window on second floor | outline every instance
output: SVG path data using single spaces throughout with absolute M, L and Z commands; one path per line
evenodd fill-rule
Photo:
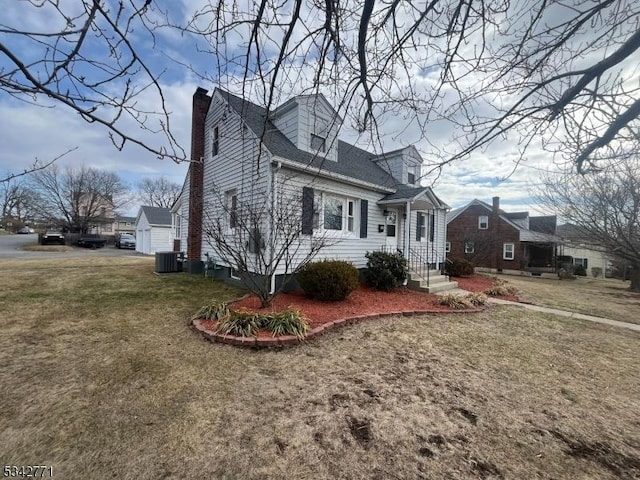
M 415 185 L 415 167 L 408 167 L 407 174 L 407 184 L 413 185 L 414 183 Z
M 313 134 L 311 134 L 311 138 L 310 145 L 311 149 L 320 152 L 324 153 L 326 150 L 326 139 L 323 137 Z
M 219 128 L 217 125 L 213 127 L 212 132 L 212 157 L 218 155 L 219 151 Z
M 488 216 L 479 216 L 478 219 L 478 228 L 481 229 L 488 229 Z

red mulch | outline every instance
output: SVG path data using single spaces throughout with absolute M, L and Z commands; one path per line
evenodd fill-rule
M 459 288 L 472 292 L 483 292 L 494 284 L 494 278 L 483 275 L 475 274 L 469 276 L 452 278 L 452 280 L 457 282 Z M 518 295 L 505 295 L 497 297 L 503 299 L 518 302 L 519 300 Z
M 474 274 L 469 276 L 452 278 L 452 280 L 457 282 L 459 288 L 472 292 L 482 292 L 492 286 L 494 282 L 492 278 L 482 275 Z
M 269 308 L 261 309 L 259 300 L 254 295 L 233 303 L 233 309 L 244 308 L 257 312 L 267 312 L 280 311 L 290 307 L 300 310 L 307 318 L 312 328 L 325 323 L 345 318 L 370 314 L 380 314 L 396 312 L 410 312 L 418 310 L 427 310 L 435 313 L 450 311 L 448 307 L 435 304 L 437 296 L 414 291 L 404 288 L 398 288 L 391 292 L 384 292 L 372 290 L 365 286 L 361 286 L 358 290 L 352 292 L 345 301 L 337 302 L 322 302 L 307 298 L 302 291 L 279 294 L 274 300 Z

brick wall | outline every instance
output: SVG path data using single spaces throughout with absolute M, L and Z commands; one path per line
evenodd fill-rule
M 524 247 L 519 241 L 519 231 L 500 218 L 496 211 L 490 211 L 479 205 L 472 205 L 447 225 L 447 239 L 451 244 L 451 251 L 448 258 L 465 258 L 471 261 L 475 266 L 489 268 L 496 270 L 521 270 L 524 266 Z M 503 243 L 514 243 L 514 260 L 503 260 Z M 488 216 L 488 227 L 485 231 L 478 228 L 479 216 Z M 464 249 L 465 242 L 474 242 L 475 252 L 471 254 L 465 254 Z
M 192 113 L 191 152 L 191 162 L 189 170 L 189 220 L 187 240 L 187 259 L 195 261 L 201 261 L 203 204 L 203 163 L 205 140 L 205 120 L 211 98 L 204 89 L 198 88 L 193 96 Z

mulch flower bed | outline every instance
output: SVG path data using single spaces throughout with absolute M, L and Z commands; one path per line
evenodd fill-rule
M 273 301 L 270 307 L 261 308 L 259 299 L 254 296 L 248 296 L 228 304 L 233 311 L 243 309 L 258 313 L 268 313 L 281 311 L 288 308 L 297 309 L 306 317 L 310 327 L 307 339 L 316 336 L 333 327 L 381 316 L 413 315 L 429 313 L 464 313 L 481 311 L 478 307 L 458 310 L 437 304 L 437 296 L 402 288 L 389 292 L 376 291 L 362 285 L 358 290 L 352 292 L 346 300 L 338 302 L 322 302 L 307 298 L 302 291 L 279 294 Z M 264 347 L 295 344 L 301 342 L 298 338 L 288 335 L 273 338 L 271 332 L 261 331 L 254 337 L 234 337 L 215 333 L 218 322 L 197 320 L 193 322 L 195 328 L 210 340 L 237 345 Z
M 452 278 L 452 280 L 457 282 L 459 288 L 472 292 L 483 292 L 487 289 L 493 286 L 495 282 L 495 278 L 483 275 L 475 274 L 469 276 Z M 496 297 L 506 300 L 518 302 L 521 299 L 516 295 L 503 295 Z

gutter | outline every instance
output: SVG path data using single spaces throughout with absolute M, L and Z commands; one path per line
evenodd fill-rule
M 274 157 L 271 163 L 276 163 L 279 165 L 283 165 L 291 169 L 323 177 L 340 181 L 349 184 L 366 188 L 372 190 L 389 193 L 395 193 L 396 189 L 389 187 L 385 187 L 372 183 L 354 179 L 345 175 L 327 171 L 320 168 L 302 164 L 279 157 Z

